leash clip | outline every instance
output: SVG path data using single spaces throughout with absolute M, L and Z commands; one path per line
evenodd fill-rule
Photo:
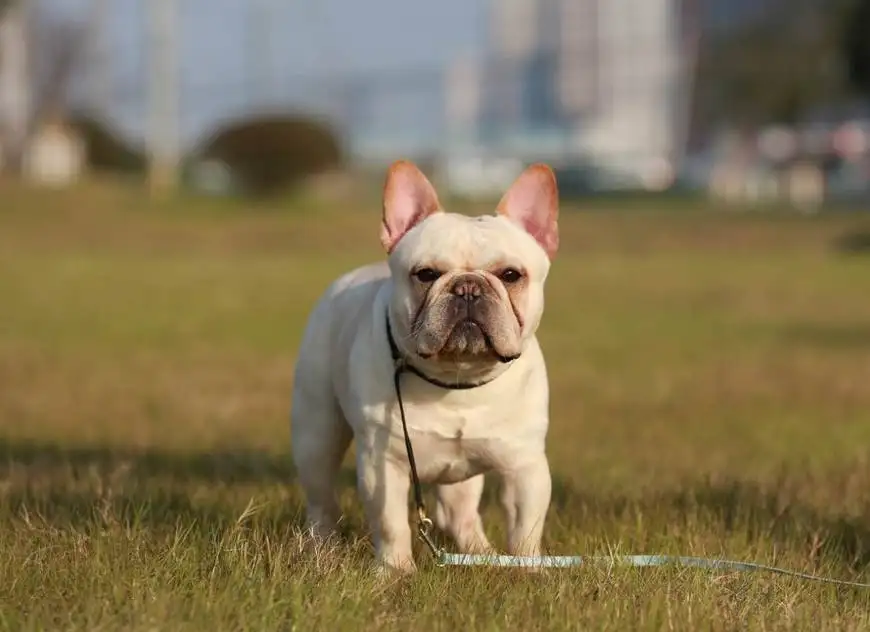
M 436 565 L 440 567 L 445 565 L 443 561 L 443 556 L 442 552 L 436 545 L 432 539 L 431 534 L 433 523 L 431 519 L 427 517 L 424 510 L 421 506 L 418 510 L 418 521 L 417 530 L 419 539 L 424 542 L 434 557 Z

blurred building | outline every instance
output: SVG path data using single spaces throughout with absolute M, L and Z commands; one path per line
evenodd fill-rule
M 542 125 L 557 124 L 586 112 L 594 103 L 598 73 L 599 33 L 598 24 L 599 0 L 490 0 L 490 54 L 498 67 L 493 69 L 490 78 L 495 88 L 490 95 L 496 114 L 502 113 L 507 117 L 504 123 Z M 499 94 L 505 86 L 519 92 L 509 103 L 500 103 L 503 109 L 497 107 L 505 94 Z
M 475 69 L 463 65 L 465 79 L 448 86 L 448 95 L 468 89 L 468 76 L 477 76 L 482 87 L 474 103 L 465 103 L 460 115 L 448 110 L 448 118 L 462 116 L 466 141 L 504 153 L 567 159 L 581 158 L 643 176 L 650 170 L 659 174 L 681 154 L 692 71 L 691 49 L 686 46 L 691 30 L 696 27 L 693 0 L 489 0 L 489 42 L 487 60 Z M 476 108 L 477 127 L 468 126 L 472 105 Z
M 41 120 L 28 140 L 24 151 L 22 163 L 23 173 L 30 182 L 49 187 L 60 187 L 72 184 L 79 180 L 85 170 L 86 162 L 84 139 L 76 128 L 68 123 L 61 113 L 50 112 Z

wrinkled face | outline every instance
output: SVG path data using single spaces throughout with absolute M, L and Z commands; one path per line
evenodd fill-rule
M 406 235 L 390 257 L 392 275 L 398 291 L 394 292 L 393 313 L 404 320 L 402 330 L 407 336 L 406 348 L 423 358 L 455 362 L 497 361 L 508 362 L 521 354 L 527 340 L 536 332 L 543 309 L 543 285 L 549 269 L 549 261 L 545 253 L 526 232 L 505 218 L 497 216 L 467 217 L 455 214 L 437 213 L 427 218 Z
M 543 285 L 558 247 L 558 195 L 555 177 L 550 167 L 540 164 L 529 166 L 503 195 L 495 214 L 475 218 L 443 212 L 432 184 L 413 163 L 399 160 L 390 167 L 385 185 L 381 241 L 388 253 L 394 286 L 391 309 L 398 343 L 408 353 L 415 353 L 419 358 L 455 364 L 506 363 L 518 357 L 536 331 L 543 311 Z

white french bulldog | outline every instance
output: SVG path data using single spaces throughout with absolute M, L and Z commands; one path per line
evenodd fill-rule
M 415 571 L 408 509 L 409 465 L 393 379 L 394 364 L 390 343 L 410 370 L 401 380 L 408 428 L 422 482 L 438 484 L 435 523 L 452 537 L 461 553 L 491 553 L 478 510 L 487 471 L 500 475 L 510 554 L 538 556 L 551 493 L 551 478 L 545 450 L 549 395 L 545 362 L 535 335 L 544 309 L 544 283 L 558 246 L 558 190 L 552 169 L 539 163 L 526 169 L 503 196 L 494 215 L 471 217 L 443 212 L 433 186 L 412 162 L 396 161 L 390 168 L 384 190 L 381 242 L 389 255 L 388 262 L 362 267 L 337 279 L 316 305 L 305 330 L 295 370 L 291 410 L 292 454 L 307 501 L 307 524 L 316 536 L 329 536 L 340 517 L 335 488 L 338 469 L 352 440 L 356 441 L 358 488 L 372 532 L 378 561 L 395 570 Z

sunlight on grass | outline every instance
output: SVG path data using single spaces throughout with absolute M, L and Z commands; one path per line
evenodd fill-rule
M 64 193 L 6 192 L 0 231 L 0 629 L 171 630 L 404 629 L 772 629 L 861 630 L 870 625 L 870 593 L 777 577 L 678 570 L 576 569 L 531 577 L 519 572 L 436 569 L 419 550 L 422 572 L 414 579 L 385 582 L 372 574 L 370 546 L 349 466 L 343 476 L 344 536 L 324 550 L 309 552 L 301 528 L 302 506 L 289 457 L 289 401 L 295 351 L 309 308 L 331 278 L 349 267 L 378 258 L 377 209 L 244 208 L 224 201 L 213 213 L 205 200 L 155 210 L 123 187 Z M 541 336 L 551 376 L 552 424 L 549 447 L 556 486 L 545 541 L 552 553 L 672 553 L 749 560 L 844 578 L 870 578 L 870 362 L 870 259 L 835 253 L 836 239 L 867 224 L 863 216 L 730 216 L 698 209 L 613 213 L 565 207 L 562 214 L 562 250 L 553 267 Z M 496 543 L 504 540 L 495 488 L 487 490 L 483 518 Z

